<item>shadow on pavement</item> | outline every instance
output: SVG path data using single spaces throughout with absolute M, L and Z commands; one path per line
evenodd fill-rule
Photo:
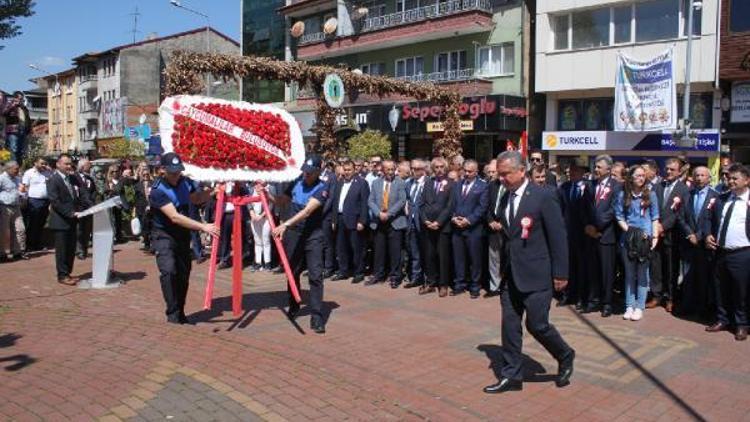
M 676 405 L 690 415 L 694 420 L 701 421 L 706 421 L 706 419 L 659 379 L 659 378 L 643 366 L 615 341 L 608 336 L 603 332 L 585 316 L 572 309 L 569 310 L 593 332 L 600 337 L 611 347 L 624 358 L 646 378 L 673 401 Z
M 125 283 L 132 281 L 145 279 L 147 273 L 143 271 L 126 272 L 116 271 L 112 271 L 111 278 L 116 280 L 120 280 Z M 77 276 L 82 280 L 90 279 L 92 276 L 92 272 L 88 272 Z
M 5 371 L 16 371 L 21 369 L 36 362 L 38 360 L 25 354 L 18 354 L 5 357 L 0 357 L 0 362 L 16 362 L 8 366 L 4 366 Z M 16 341 L 23 336 L 14 333 L 10 333 L 0 336 L 0 348 L 11 347 L 15 345 Z
M 556 378 L 556 374 L 557 368 L 554 368 L 555 373 L 547 373 L 546 369 L 537 361 L 523 353 L 523 378 L 524 382 L 553 382 Z M 485 353 L 490 362 L 489 367 L 493 372 L 498 381 L 502 377 L 501 370 L 505 362 L 502 356 L 502 347 L 494 344 L 484 344 L 477 346 L 477 350 Z
M 245 328 L 250 325 L 262 310 L 275 309 L 280 311 L 292 324 L 301 335 L 306 333 L 297 322 L 289 317 L 285 310 L 288 306 L 288 293 L 284 291 L 275 291 L 272 292 L 247 293 L 243 295 L 242 304 L 243 314 L 236 318 L 220 318 L 223 314 L 232 312 L 232 296 L 227 296 L 214 299 L 210 310 L 203 310 L 192 314 L 188 316 L 193 323 L 218 323 L 233 322 L 226 331 Z M 337 302 L 323 301 L 323 317 L 326 324 L 334 309 L 339 307 Z M 308 294 L 307 289 L 300 292 L 302 299 L 302 308 L 297 317 L 311 314 L 305 305 Z

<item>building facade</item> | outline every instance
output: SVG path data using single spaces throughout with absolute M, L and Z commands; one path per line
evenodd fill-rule
M 284 60 L 290 57 L 285 19 L 277 10 L 285 5 L 288 0 L 241 0 L 242 9 L 241 13 L 242 17 L 241 49 L 243 56 L 260 56 L 274 58 L 278 60 Z M 242 101 L 264 103 L 279 103 L 285 100 L 285 87 L 283 83 L 276 81 L 258 80 L 253 78 L 242 80 Z
M 77 122 L 78 118 L 77 99 L 78 84 L 75 69 L 71 69 L 43 77 L 47 91 L 47 104 L 48 134 L 46 148 L 46 155 L 54 155 L 64 152 L 80 150 L 77 134 Z
M 517 142 L 526 126 L 529 68 L 528 55 L 524 54 L 529 36 L 529 15 L 522 1 L 508 0 L 375 0 L 371 1 L 315 0 L 295 0 L 280 9 L 290 26 L 304 26 L 302 33 L 287 37 L 293 58 L 315 64 L 340 65 L 372 75 L 383 75 L 415 82 L 431 82 L 460 93 L 464 101 L 460 110 L 464 132 L 464 155 L 485 162 L 506 148 L 507 139 Z M 377 129 L 390 136 L 393 142 L 393 156 L 399 158 L 432 157 L 434 140 L 442 136 L 442 109 L 436 105 L 402 97 L 377 98 L 349 91 L 338 120 L 341 128 Z M 306 135 L 314 138 L 314 104 L 309 91 L 302 87 L 292 90 L 288 105 L 298 118 Z M 394 127 L 388 117 L 395 108 L 399 118 Z
M 174 51 L 181 50 L 238 55 L 240 51 L 236 41 L 213 29 L 206 27 L 163 37 L 152 36 L 143 41 L 116 47 L 102 52 L 84 54 L 74 59 L 76 79 L 78 83 L 76 98 L 79 114 L 76 129 L 83 151 L 95 150 L 106 157 L 108 146 L 114 141 L 126 137 L 146 140 L 153 134 L 158 134 L 158 106 L 164 98 L 164 79 L 163 72 Z M 208 77 L 208 93 L 211 97 L 235 100 L 239 99 L 239 87 L 234 81 L 217 81 Z
M 750 2 L 739 0 L 721 0 L 721 41 L 719 73 L 722 95 L 721 105 L 722 117 L 722 138 L 726 149 L 731 149 L 734 159 L 745 163 L 750 162 Z
M 674 138 L 671 133 L 651 133 L 615 132 L 613 115 L 618 52 L 644 62 L 673 47 L 675 80 L 677 86 L 678 118 L 682 118 L 687 45 L 689 0 L 547 0 L 537 3 L 536 23 L 535 76 L 536 92 L 546 95 L 545 132 L 542 144 L 553 156 L 608 152 L 621 157 L 663 156 L 674 154 L 673 148 L 660 148 Z M 689 153 L 697 157 L 718 154 L 720 114 L 716 106 L 720 99 L 717 72 L 719 0 L 704 0 L 701 8 L 694 10 L 694 21 L 691 69 L 690 117 L 692 126 L 713 142 L 714 150 Z M 575 132 L 592 145 L 567 150 L 557 139 L 560 132 Z

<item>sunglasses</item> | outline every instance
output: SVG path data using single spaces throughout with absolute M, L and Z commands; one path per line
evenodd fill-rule
M 531 159 L 530 157 L 530 161 L 537 162 L 541 162 L 544 160 L 541 158 L 532 157 Z

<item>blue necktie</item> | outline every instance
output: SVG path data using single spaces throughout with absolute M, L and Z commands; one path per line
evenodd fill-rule
M 703 193 L 702 189 L 701 191 L 696 192 L 694 200 L 694 212 L 696 219 L 700 213 L 700 208 L 701 210 L 702 204 L 701 197 Z

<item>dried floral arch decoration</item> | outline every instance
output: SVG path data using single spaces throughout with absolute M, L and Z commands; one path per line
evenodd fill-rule
M 462 149 L 459 108 L 461 98 L 458 93 L 437 86 L 431 83 L 414 83 L 382 76 L 374 76 L 357 73 L 344 69 L 330 66 L 310 65 L 305 62 L 293 61 L 281 61 L 265 57 L 241 56 L 178 51 L 173 53 L 165 71 L 165 92 L 167 96 L 186 94 L 199 94 L 204 88 L 204 80 L 201 75 L 208 73 L 226 80 L 231 79 L 254 78 L 280 81 L 288 84 L 295 82 L 302 86 L 310 86 L 314 88 L 317 98 L 316 119 L 318 123 L 318 142 L 315 149 L 327 159 L 335 158 L 338 151 L 334 129 L 336 117 L 336 111 L 329 107 L 323 97 L 322 86 L 326 76 L 334 72 L 341 77 L 347 89 L 381 98 L 393 95 L 400 95 L 414 98 L 419 101 L 433 102 L 444 107 L 445 116 L 443 137 L 436 141 L 435 152 L 448 159 L 461 154 Z

